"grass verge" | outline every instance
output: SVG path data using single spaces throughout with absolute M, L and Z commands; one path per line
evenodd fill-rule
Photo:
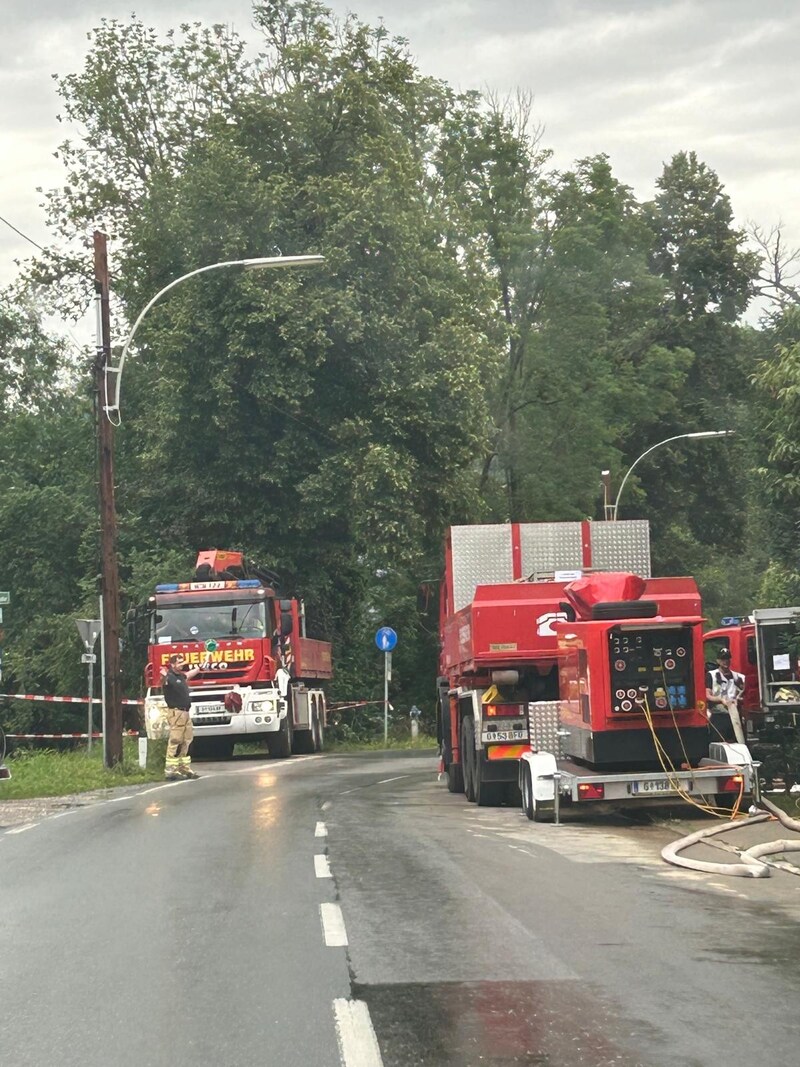
M 165 742 L 150 742 L 148 746 L 148 764 L 146 768 L 138 767 L 138 741 L 132 739 L 124 741 L 122 765 L 108 771 L 104 766 L 101 745 L 94 746 L 91 755 L 84 751 L 61 752 L 47 749 L 19 749 L 6 758 L 6 764 L 13 775 L 10 780 L 0 782 L 0 801 L 41 797 L 62 796 L 96 790 L 149 782 L 163 778 Z

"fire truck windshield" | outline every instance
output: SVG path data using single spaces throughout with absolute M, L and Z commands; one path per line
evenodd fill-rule
M 263 600 L 255 602 L 237 601 L 195 602 L 178 605 L 159 605 L 153 617 L 152 644 L 165 644 L 183 641 L 200 641 L 212 639 L 237 637 L 250 638 L 263 637 L 267 634 L 266 617 L 266 606 Z

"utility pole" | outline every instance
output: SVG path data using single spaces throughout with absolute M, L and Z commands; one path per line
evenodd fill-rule
M 120 677 L 120 639 L 119 584 L 116 542 L 116 518 L 113 451 L 113 425 L 109 418 L 107 373 L 111 357 L 109 283 L 106 234 L 94 231 L 94 262 L 97 315 L 97 347 L 94 367 L 95 377 L 98 454 L 104 661 L 104 681 L 107 706 L 104 736 L 104 762 L 106 767 L 113 767 L 122 761 L 122 732 L 123 724 Z

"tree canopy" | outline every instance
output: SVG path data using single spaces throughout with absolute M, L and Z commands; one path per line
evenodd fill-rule
M 765 596 L 797 597 L 798 320 L 785 283 L 773 315 L 758 331 L 741 321 L 764 269 L 739 228 L 720 177 L 688 149 L 666 162 L 651 202 L 640 202 L 602 153 L 556 170 L 524 96 L 506 101 L 457 91 L 420 71 L 406 42 L 353 16 L 340 22 L 316 0 L 261 0 L 254 4 L 255 48 L 223 26 L 184 25 L 162 37 L 137 19 L 103 21 L 92 34 L 83 68 L 59 79 L 64 117 L 82 133 L 60 147 L 66 183 L 48 195 L 49 222 L 70 256 L 46 254 L 26 267 L 0 311 L 0 481 L 0 573 L 26 600 L 9 618 L 6 676 L 16 686 L 80 687 L 70 616 L 95 614 L 98 556 L 92 432 L 93 407 L 86 368 L 44 332 L 30 301 L 67 310 L 89 292 L 88 236 L 95 227 L 110 232 L 117 337 L 162 286 L 204 264 L 279 254 L 322 253 L 325 267 L 305 270 L 222 270 L 188 280 L 152 308 L 138 331 L 123 383 L 117 453 L 120 557 L 126 605 L 143 601 L 154 582 L 186 574 L 198 547 L 239 547 L 284 575 L 285 587 L 305 597 L 313 633 L 335 641 L 337 696 L 364 696 L 379 680 L 370 634 L 384 622 L 403 630 L 397 658 L 397 702 L 430 706 L 436 659 L 434 586 L 444 531 L 451 522 L 602 518 L 600 471 L 608 468 L 616 485 L 636 458 L 658 440 L 694 430 L 735 429 L 736 438 L 658 450 L 627 485 L 621 513 L 651 518 L 658 572 L 697 574 L 710 614 L 747 610 Z M 142 663 L 129 656 L 127 686 L 137 687 Z M 46 673 L 35 651 L 53 647 Z

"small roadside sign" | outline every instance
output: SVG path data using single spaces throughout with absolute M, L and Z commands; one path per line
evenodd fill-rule
M 11 599 L 9 591 L 0 591 L 0 605 L 5 606 L 10 605 Z
M 379 650 L 385 653 L 391 652 L 395 647 L 397 643 L 397 634 L 391 627 L 382 627 L 376 632 L 375 639 L 376 646 Z
M 87 650 L 91 649 L 94 645 L 100 632 L 101 625 L 100 620 L 88 619 L 76 619 L 75 622 L 81 639 Z M 81 662 L 88 662 L 85 659 Z
M 97 656 L 92 653 L 84 653 L 81 657 L 81 662 L 85 664 L 95 664 L 97 660 Z

